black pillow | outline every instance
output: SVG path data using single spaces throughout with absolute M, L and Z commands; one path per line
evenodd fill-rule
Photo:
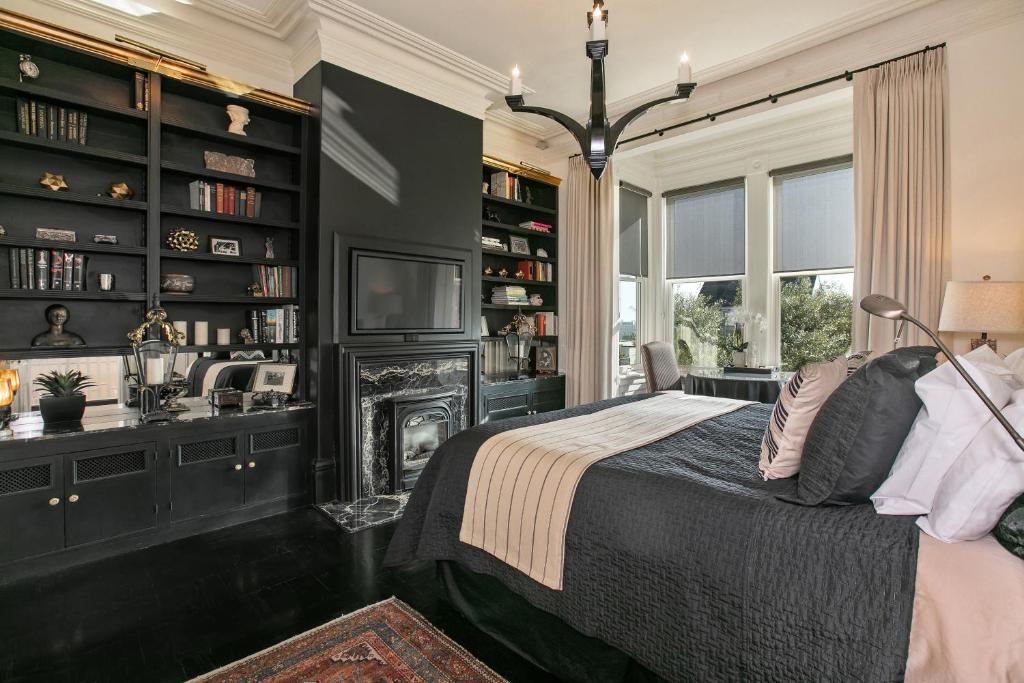
M 1024 559 L 1024 495 L 1020 495 L 1007 509 L 993 531 L 994 535 L 1001 545 L 1019 558 Z
M 898 349 L 876 358 L 861 367 L 839 386 L 826 401 L 811 424 L 803 450 L 796 494 L 783 499 L 806 505 L 832 504 L 841 505 L 866 503 L 888 475 L 899 451 L 921 407 L 921 402 L 914 389 L 915 381 L 936 367 L 937 347 L 918 346 Z

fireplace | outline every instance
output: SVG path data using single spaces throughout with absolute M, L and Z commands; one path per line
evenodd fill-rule
M 388 445 L 391 456 L 390 469 L 392 493 L 411 489 L 434 451 L 458 428 L 454 423 L 456 411 L 455 402 L 459 399 L 455 390 L 420 395 L 395 397 L 387 401 L 390 430 Z

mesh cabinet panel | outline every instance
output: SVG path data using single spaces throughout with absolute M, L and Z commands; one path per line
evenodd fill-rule
M 237 456 L 236 437 L 229 437 L 182 444 L 178 445 L 178 455 L 179 465 L 188 465 L 218 459 Z
M 4 470 L 0 471 L 0 496 L 13 494 L 50 487 L 51 482 L 51 464 L 41 464 L 24 467 Z
M 510 396 L 491 398 L 487 400 L 488 412 L 499 410 L 503 410 L 517 408 L 522 408 L 527 406 L 528 398 L 526 395 L 515 395 Z
M 259 452 L 297 446 L 299 445 L 299 432 L 298 428 L 287 428 L 285 429 L 262 432 L 251 435 L 251 441 L 250 446 L 252 452 Z
M 76 482 L 81 482 L 142 472 L 146 470 L 146 451 L 140 450 L 78 459 L 74 462 Z

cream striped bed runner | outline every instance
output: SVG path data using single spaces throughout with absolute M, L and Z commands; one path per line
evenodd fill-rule
M 562 590 L 565 534 L 574 495 L 580 480 L 590 464 L 654 442 L 713 417 L 735 411 L 751 402 L 667 392 L 649 399 L 628 403 L 592 413 L 503 432 L 488 439 L 478 450 L 471 468 L 459 540 L 481 549 L 551 589 Z

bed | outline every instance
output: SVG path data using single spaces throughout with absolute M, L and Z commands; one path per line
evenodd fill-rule
M 1024 563 L 989 541 L 947 546 L 920 535 L 913 518 L 877 516 L 871 506 L 801 507 L 778 500 L 794 486 L 791 480 L 762 481 L 756 463 L 771 406 L 748 405 L 591 465 L 576 488 L 564 540 L 564 576 L 559 590 L 549 588 L 484 551 L 459 540 L 470 473 L 478 450 L 489 438 L 509 430 L 591 414 L 648 397 L 613 399 L 569 410 L 479 426 L 450 438 L 431 460 L 417 484 L 385 559 L 387 567 L 423 560 L 435 562 L 453 603 L 481 628 L 563 680 L 590 681 L 647 680 L 736 680 L 753 681 L 1024 680 L 1024 655 L 1015 640 L 1024 629 Z

